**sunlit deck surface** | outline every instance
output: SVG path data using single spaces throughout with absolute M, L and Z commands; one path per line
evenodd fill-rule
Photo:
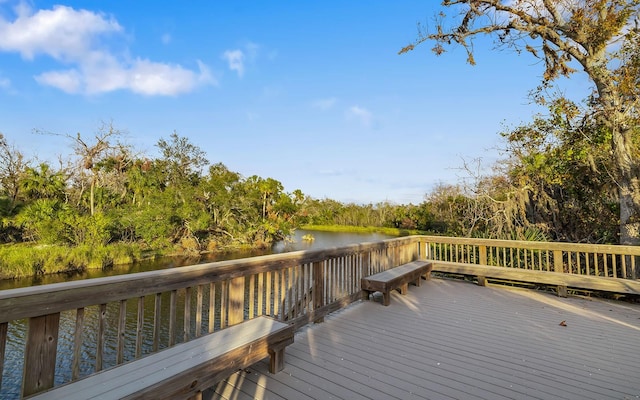
M 377 302 L 359 302 L 328 317 L 324 323 L 313 325 L 296 334 L 295 343 L 287 348 L 284 371 L 274 375 L 268 374 L 266 361 L 238 373 L 205 394 L 204 398 L 259 399 L 409 399 L 631 399 L 640 398 L 640 305 L 620 302 L 573 297 L 563 298 L 541 292 L 493 286 L 483 287 L 463 282 L 434 279 L 418 287 L 410 286 L 408 295 L 392 294 L 390 307 L 385 307 Z

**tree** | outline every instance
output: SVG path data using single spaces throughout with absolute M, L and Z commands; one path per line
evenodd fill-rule
M 79 158 L 79 163 L 80 177 L 78 180 L 81 186 L 79 199 L 81 199 L 84 192 L 84 170 L 90 171 L 91 174 L 89 178 L 90 193 L 89 206 L 91 215 L 95 215 L 95 193 L 96 187 L 99 181 L 99 172 L 102 166 L 101 162 L 110 156 L 108 152 L 125 147 L 119 143 L 113 144 L 113 139 L 122 136 L 122 132 L 114 127 L 112 123 L 102 123 L 94 135 L 93 140 L 85 140 L 79 132 L 75 135 L 69 134 L 62 134 L 47 132 L 43 132 L 36 130 L 35 133 L 62 136 L 68 139 L 72 142 L 74 152 Z
M 502 169 L 521 201 L 517 205 L 526 217 L 528 223 L 546 227 L 546 231 L 558 240 L 568 240 L 574 242 L 602 242 L 611 243 L 616 241 L 616 226 L 619 213 L 615 181 L 612 172 L 612 162 L 607 148 L 611 139 L 609 130 L 603 128 L 593 119 L 587 117 L 574 103 L 564 99 L 558 99 L 549 105 L 549 117 L 536 116 L 532 123 L 512 129 L 502 134 L 506 141 L 509 158 Z
M 165 165 L 166 171 L 168 175 L 168 183 L 178 187 L 184 184 L 192 184 L 197 182 L 201 175 L 203 167 L 209 164 L 204 151 L 197 146 L 191 143 L 188 138 L 179 136 L 175 130 L 170 136 L 170 141 L 161 138 L 156 145 L 160 150 L 162 154 L 162 161 Z
M 10 201 L 10 208 L 13 209 L 18 197 L 20 189 L 20 180 L 27 166 L 28 166 L 23 154 L 12 145 L 9 144 L 2 133 L 0 133 L 0 188 Z
M 519 53 L 525 51 L 545 62 L 545 69 L 538 95 L 561 76 L 568 76 L 577 71 L 573 66 L 581 68 L 595 86 L 593 101 L 596 116 L 611 135 L 610 150 L 615 172 L 620 208 L 620 243 L 640 245 L 640 168 L 636 141 L 633 136 L 638 134 L 638 112 L 640 103 L 640 86 L 638 82 L 638 59 L 640 40 L 640 0 L 443 0 L 442 7 L 460 12 L 461 17 L 449 28 L 443 24 L 448 18 L 443 12 L 438 16 L 435 31 L 421 29 L 417 41 L 401 49 L 401 54 L 412 50 L 418 45 L 427 41 L 435 42 L 433 50 L 438 56 L 445 51 L 445 46 L 453 44 L 461 45 L 467 52 L 469 64 L 475 64 L 473 50 L 474 38 L 483 35 L 493 35 L 497 45 L 514 49 Z

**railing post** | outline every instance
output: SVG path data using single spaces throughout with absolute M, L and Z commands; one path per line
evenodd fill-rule
M 31 395 L 53 387 L 56 361 L 56 356 L 60 315 L 59 313 L 55 313 L 48 315 L 30 318 L 26 343 L 23 374 L 22 396 L 26 397 Z
M 244 302 L 245 276 L 234 278 L 230 280 L 229 287 L 228 325 L 231 326 L 243 322 L 244 318 Z
M 553 250 L 554 270 L 554 272 L 558 272 L 562 273 L 564 272 L 563 261 L 563 254 L 562 250 Z
M 487 254 L 487 246 L 485 245 L 480 245 L 479 248 L 479 259 L 480 265 L 488 265 Z
M 324 261 L 313 262 L 313 307 L 314 313 L 320 308 L 324 306 L 324 285 L 325 281 L 324 270 Z M 314 323 L 319 323 L 324 322 L 324 317 L 322 316 L 314 319 Z
M 361 266 L 360 277 L 365 277 L 370 275 L 371 257 L 371 251 L 367 251 L 362 254 L 362 261 Z M 358 291 L 362 288 L 360 286 L 361 282 L 359 279 L 357 283 L 358 287 Z

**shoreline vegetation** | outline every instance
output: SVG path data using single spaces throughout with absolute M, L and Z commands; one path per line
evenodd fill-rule
M 73 247 L 61 245 L 45 245 L 11 244 L 0 246 L 0 280 L 4 280 L 63 273 L 75 273 L 91 270 L 105 269 L 163 257 L 182 257 L 193 254 L 180 248 L 144 250 L 140 244 L 134 243 L 116 243 L 102 246 L 92 246 L 84 245 Z M 394 228 L 345 226 L 333 225 L 306 225 L 299 228 L 310 231 L 319 231 L 361 233 L 380 233 L 392 236 L 401 236 L 421 233 L 420 231 Z M 257 246 L 231 246 L 223 247 L 213 250 L 201 251 L 199 255 L 210 253 L 223 253 L 228 251 L 255 248 L 261 247 Z

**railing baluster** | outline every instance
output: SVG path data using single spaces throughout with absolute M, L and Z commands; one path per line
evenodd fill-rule
M 227 325 L 228 317 L 228 311 L 229 294 L 228 296 L 229 288 L 229 280 L 221 282 L 221 288 L 220 311 L 220 327 L 224 329 Z
M 161 326 L 162 318 L 161 313 L 162 307 L 162 293 L 155 293 L 154 310 L 154 318 L 153 339 L 152 350 L 154 352 L 158 351 L 160 342 Z
M 185 290 L 184 301 L 183 324 L 183 342 L 187 342 L 190 338 L 191 318 L 191 296 L 192 288 L 188 286 Z
M 116 364 L 122 364 L 124 361 L 125 337 L 126 331 L 126 319 L 127 311 L 126 307 L 127 301 L 126 299 L 119 301 L 118 327 L 117 334 L 117 343 Z
M 324 266 L 325 262 L 321 261 L 313 262 L 313 288 L 312 292 L 313 304 L 313 311 L 315 312 L 323 306 L 324 288 L 325 279 L 324 278 Z M 315 323 L 320 323 L 324 321 L 324 318 L 320 316 L 315 316 L 317 317 L 313 319 Z
M 142 354 L 142 345 L 144 337 L 143 335 L 144 325 L 144 309 L 145 297 L 141 295 L 138 299 L 137 320 L 136 337 L 135 358 L 140 358 Z
M 264 288 L 264 283 L 265 285 L 264 278 L 266 274 L 267 273 L 262 273 L 258 274 L 258 287 L 257 312 L 257 316 L 261 316 L 264 315 L 263 306 L 263 298 L 265 293 Z
M 195 326 L 195 337 L 200 337 L 202 333 L 202 324 L 203 302 L 203 288 L 202 284 L 197 286 L 196 301 L 196 311 L 195 315 L 196 319 Z
M 209 316 L 208 332 L 210 333 L 214 332 L 215 328 L 216 312 L 216 285 L 213 281 L 209 286 L 209 309 L 208 318 Z
M 176 341 L 176 332 L 177 296 L 177 291 L 173 289 L 170 293 L 169 319 L 169 339 L 168 346 L 170 347 L 174 345 Z
M 255 314 L 255 278 L 256 278 L 255 274 L 252 274 L 249 278 L 249 309 L 248 311 L 249 315 L 249 319 L 250 319 L 254 318 Z
M 73 344 L 72 374 L 72 380 L 76 380 L 79 378 L 80 370 L 81 352 L 83 336 L 85 308 L 78 308 L 76 311 L 76 317 L 74 333 Z M 1 381 L 2 369 L 2 336 L 0 331 L 0 379 Z
M 279 315 L 280 307 L 280 303 L 281 299 L 280 298 L 281 280 L 280 275 L 282 274 L 282 270 L 272 272 L 274 276 L 273 295 L 273 316 L 276 317 Z
M 107 304 L 100 304 L 99 308 L 98 319 L 98 329 L 96 351 L 96 358 L 95 371 L 98 372 L 103 369 L 103 359 L 105 342 L 106 328 L 106 324 Z
M 271 312 L 271 302 L 272 292 L 271 288 L 272 284 L 272 272 L 266 272 L 266 279 L 265 306 L 266 307 L 265 314 L 268 315 L 272 315 Z
M 2 383 L 4 367 L 5 355 L 7 338 L 8 330 L 8 322 L 0 323 L 0 391 L 2 388 Z

